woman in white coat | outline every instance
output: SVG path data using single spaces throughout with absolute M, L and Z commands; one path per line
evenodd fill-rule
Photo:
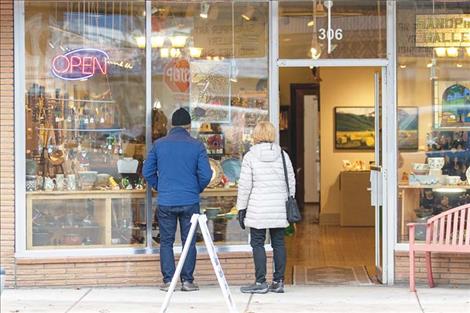
M 275 127 L 269 122 L 260 122 L 255 128 L 253 134 L 254 145 L 244 157 L 238 187 L 237 207 L 239 211 L 239 218 L 241 227 L 250 227 L 250 242 L 253 252 L 256 276 L 256 283 L 240 288 L 243 293 L 267 293 L 268 291 L 280 293 L 284 292 L 284 276 L 286 264 L 286 251 L 284 241 L 284 230 L 289 225 L 286 215 L 287 187 L 281 153 L 284 153 L 291 195 L 295 196 L 295 177 L 292 165 L 288 154 L 282 151 L 279 145 L 275 143 Z M 264 246 L 268 229 L 270 234 L 274 260 L 274 270 L 273 281 L 269 286 L 266 280 L 266 255 Z

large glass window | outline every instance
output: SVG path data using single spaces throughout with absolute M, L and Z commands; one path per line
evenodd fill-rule
M 219 244 L 247 244 L 247 233 L 240 230 L 236 220 L 235 201 L 242 157 L 252 144 L 251 133 L 258 120 L 268 120 L 268 2 L 258 1 L 154 1 L 151 6 L 152 42 L 151 56 L 152 96 L 151 125 L 146 125 L 145 1 L 25 1 L 25 43 L 26 183 L 27 249 L 146 247 L 146 187 L 141 175 L 141 167 L 146 154 L 146 127 L 151 127 L 152 140 L 165 136 L 171 127 L 171 115 L 179 107 L 187 108 L 193 119 L 191 134 L 206 145 L 214 175 L 209 187 L 201 196 L 201 211 L 207 215 L 214 241 Z M 156 247 L 159 241 L 157 220 L 152 220 L 152 240 Z M 155 212 L 155 192 L 150 207 Z
M 386 58 L 386 1 L 380 0 L 279 0 L 279 55 L 281 59 L 299 59 L 364 58 Z
M 141 246 L 145 244 L 145 192 L 140 170 L 145 153 L 145 52 L 140 46 L 140 39 L 145 33 L 144 1 L 26 1 L 25 6 L 25 69 L 26 157 L 27 249 Z
M 397 43 L 398 63 L 397 68 L 398 100 L 398 177 L 399 181 L 398 242 L 407 242 L 409 237 L 407 222 L 419 222 L 415 235 L 418 240 L 425 240 L 425 230 L 424 223 L 431 217 L 456 206 L 470 202 L 469 182 L 470 173 L 470 8 L 467 1 L 398 1 L 397 6 Z
M 235 204 L 242 157 L 251 145 L 251 132 L 258 121 L 268 119 L 268 3 L 249 1 L 153 1 L 152 6 L 152 82 L 153 122 L 152 129 L 153 139 L 164 136 L 171 126 L 171 114 L 180 107 L 186 108 L 192 116 L 192 135 L 203 141 L 207 149 L 214 175 L 209 187 L 201 196 L 201 211 L 207 215 L 214 242 L 222 244 L 247 244 L 247 233 L 240 230 L 236 217 Z

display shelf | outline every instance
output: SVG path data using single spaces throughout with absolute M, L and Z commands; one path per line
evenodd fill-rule
M 426 185 L 412 185 L 400 184 L 399 187 L 401 189 L 435 189 L 439 188 L 446 189 L 470 189 L 470 185 L 469 184 L 465 184 L 461 185 L 460 184 L 454 185 L 444 185 L 440 184 Z
M 416 220 L 416 215 L 414 210 L 420 207 L 420 191 L 424 189 L 439 189 L 439 192 L 445 193 L 447 189 L 450 193 L 460 192 L 464 192 L 470 189 L 470 184 L 456 185 L 444 185 L 440 184 L 430 185 L 410 185 L 403 182 L 399 184 L 399 195 L 401 198 L 401 202 L 402 212 L 400 222 L 400 227 L 402 236 L 408 236 L 408 230 L 407 223 L 411 222 Z
M 117 200 L 133 200 L 131 205 L 121 207 L 125 210 L 132 210 L 139 206 L 133 201 L 141 199 L 144 203 L 147 194 L 145 190 L 88 190 L 86 191 L 42 191 L 26 192 L 27 210 L 27 248 L 34 250 L 43 249 L 92 248 L 127 247 L 137 247 L 145 245 L 141 243 L 132 244 L 128 242 L 117 243 L 113 242 L 113 231 L 122 232 L 123 228 L 117 227 L 113 204 Z M 88 200 L 92 202 L 84 203 L 78 210 L 86 213 L 88 206 L 93 213 L 94 222 L 98 225 L 88 226 L 84 226 L 80 223 L 73 225 L 38 225 L 34 223 L 33 212 L 35 210 L 44 211 L 55 206 L 48 201 L 65 201 L 64 208 L 70 203 L 73 208 L 73 202 L 79 200 Z M 52 240 L 57 237 L 63 238 L 64 235 L 77 233 L 82 234 L 88 234 L 95 231 L 99 244 L 84 244 L 70 245 L 60 244 L 54 245 L 46 244 L 34 245 L 34 236 L 39 236 L 46 233 L 48 240 Z M 208 188 L 201 195 L 201 197 L 237 197 L 237 188 Z M 146 231 L 138 227 L 133 227 L 132 224 L 125 228 L 131 237 L 133 232 Z M 153 192 L 153 196 L 157 196 L 157 192 Z M 36 209 L 38 204 L 41 209 Z M 137 223 L 141 220 L 137 218 Z M 129 222 L 135 223 L 135 220 Z M 134 212 L 130 214 L 138 214 Z

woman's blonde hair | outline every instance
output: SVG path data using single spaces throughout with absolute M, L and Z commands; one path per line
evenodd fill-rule
M 271 123 L 267 121 L 262 121 L 257 124 L 253 132 L 253 136 L 254 144 L 257 144 L 263 142 L 271 142 L 269 143 L 275 142 L 276 135 L 276 131 L 274 125 Z

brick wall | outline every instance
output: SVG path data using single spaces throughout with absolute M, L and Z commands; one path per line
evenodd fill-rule
M 138 255 L 134 256 L 120 256 L 53 259 L 17 259 L 17 275 L 16 279 L 18 287 L 61 286 L 158 286 L 162 281 L 158 255 Z M 225 253 L 218 255 L 228 282 L 233 285 L 238 285 L 255 281 L 254 268 L 251 253 Z M 199 254 L 195 274 L 195 280 L 202 285 L 217 284 L 217 280 L 207 254 Z M 268 252 L 268 273 L 272 273 L 272 255 Z
M 458 254 L 450 254 L 432 253 L 432 259 L 433 273 L 436 284 L 445 285 L 470 285 L 470 255 Z M 395 259 L 396 264 L 395 269 L 395 279 L 397 283 L 408 283 L 409 271 L 409 260 L 407 252 L 395 252 Z M 424 255 L 423 253 L 417 252 L 416 265 L 416 277 L 417 283 L 427 283 Z
M 14 250 L 14 232 L 15 228 L 14 203 L 14 56 L 13 11 L 13 0 L 0 0 L 0 265 L 5 268 L 7 273 L 6 282 L 6 286 L 14 286 L 14 273 L 15 269 Z

